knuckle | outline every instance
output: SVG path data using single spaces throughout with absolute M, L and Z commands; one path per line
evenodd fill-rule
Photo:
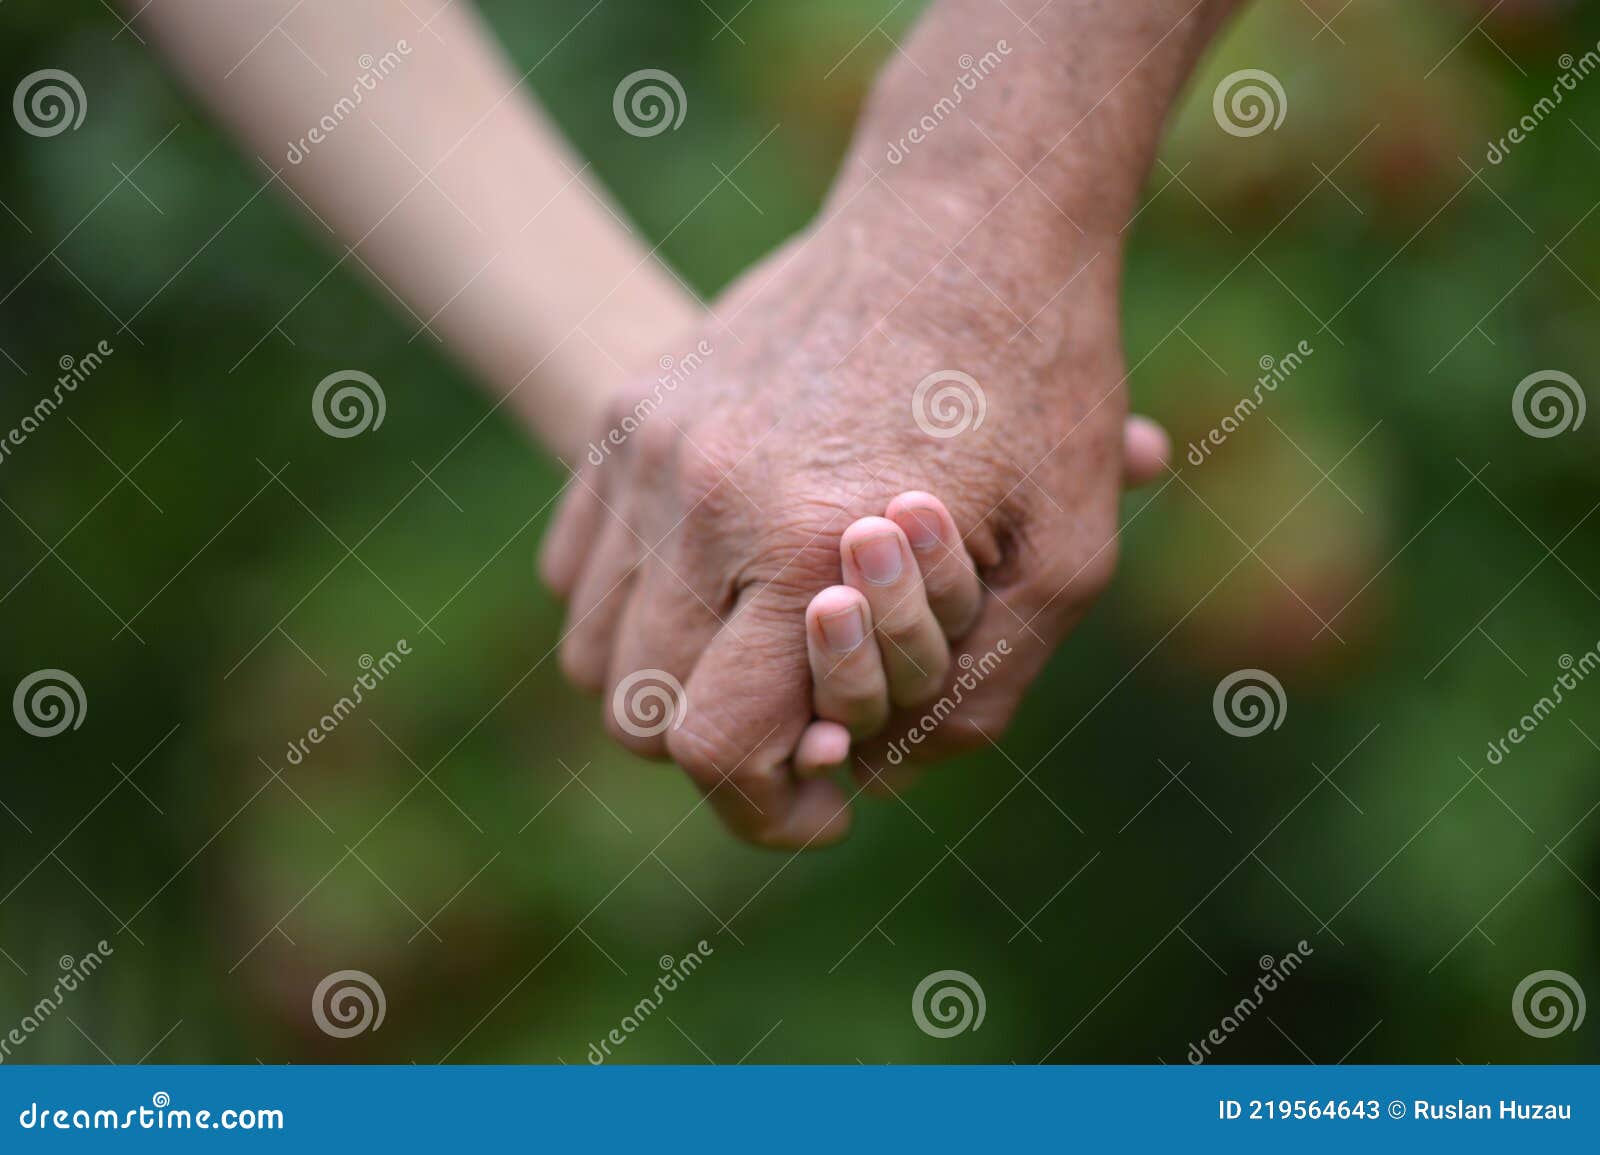
M 1119 551 L 1116 540 L 1112 537 L 1091 553 L 1046 567 L 1041 576 L 1038 592 L 1041 604 L 1051 611 L 1066 611 L 1087 605 L 1102 595 L 1112 582 L 1117 568 Z
M 796 850 L 800 844 L 794 836 L 786 831 L 781 823 L 773 819 L 758 819 L 748 824 L 734 824 L 729 827 L 737 837 L 750 844 L 767 850 Z
M 572 684 L 586 693 L 597 694 L 604 688 L 604 676 L 600 662 L 593 652 L 593 647 L 578 637 L 570 635 L 560 645 L 558 660 L 563 676 Z
M 993 720 L 992 726 L 982 726 L 977 719 L 969 717 L 951 717 L 937 735 L 941 751 L 954 755 L 973 752 L 987 746 L 991 738 L 998 741 L 1003 734 L 1008 720 Z
M 635 756 L 656 762 L 667 757 L 667 743 L 663 734 L 640 730 L 625 723 L 609 700 L 603 712 L 607 731 L 616 742 Z
M 887 800 L 895 799 L 915 782 L 919 772 L 902 767 L 897 770 L 886 767 L 872 767 L 862 766 L 855 773 L 855 777 L 862 790 L 871 797 Z
M 881 676 L 850 678 L 833 687 L 833 696 L 840 705 L 854 716 L 862 715 L 880 707 L 885 695 L 885 689 Z
M 892 607 L 876 618 L 875 631 L 885 640 L 906 650 L 917 650 L 929 648 L 924 640 L 930 632 L 931 614 L 924 604 L 912 604 L 908 601 L 897 606 Z
M 564 600 L 571 595 L 570 583 L 556 556 L 551 542 L 551 538 L 547 535 L 540 547 L 537 561 L 539 578 L 542 584 L 559 598 Z
M 842 577 L 836 536 L 815 529 L 772 527 L 757 542 L 745 575 L 747 584 L 760 585 L 782 608 L 782 612 L 802 614 L 813 597 L 826 586 L 838 584 Z
M 626 394 L 616 394 L 606 405 L 604 409 L 605 421 L 607 425 L 622 432 L 621 427 L 632 414 L 633 404 L 628 398 Z
M 892 688 L 892 696 L 896 706 L 912 708 L 923 706 L 938 699 L 947 677 L 951 660 L 946 652 L 919 660 L 920 669 L 908 666 L 906 673 Z
M 737 459 L 714 446 L 700 445 L 677 456 L 675 467 L 676 484 L 680 497 L 687 509 L 714 510 L 727 503 L 729 492 L 736 493 L 729 477 Z
M 692 711 L 681 727 L 667 731 L 664 736 L 666 753 L 702 790 L 709 791 L 734 772 L 740 757 L 734 744 L 705 720 L 704 712 Z
M 956 642 L 965 637 L 976 624 L 981 615 L 983 604 L 981 597 L 963 597 L 942 598 L 934 608 L 936 618 L 947 642 Z
M 1107 539 L 1084 565 L 1082 579 L 1088 597 L 1097 597 L 1111 584 L 1120 561 L 1120 548 L 1118 538 L 1114 536 Z
M 869 693 L 841 701 L 838 711 L 841 717 L 834 719 L 847 727 L 853 739 L 858 740 L 874 736 L 882 730 L 888 719 L 889 710 L 887 701 L 881 693 Z
M 679 452 L 679 438 L 676 430 L 666 420 L 643 420 L 632 436 L 635 458 L 640 469 L 648 473 L 664 473 L 671 467 Z
M 969 699 L 954 706 L 945 698 L 925 707 L 921 716 L 907 717 L 904 726 L 896 726 L 900 737 L 890 745 L 899 746 L 905 763 L 923 763 L 979 751 L 1002 739 L 1009 726 L 1017 704 L 1014 695 L 989 696 L 980 701 Z
M 930 603 L 954 601 L 964 596 L 968 587 L 976 582 L 970 575 L 970 569 L 960 563 L 959 559 L 944 559 L 924 569 L 923 582 Z

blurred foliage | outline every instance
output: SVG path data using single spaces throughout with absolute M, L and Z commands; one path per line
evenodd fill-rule
M 7 89 L 32 69 L 63 66 L 91 83 L 85 126 L 53 140 L 0 131 L 0 426 L 11 427 L 49 387 L 58 360 L 109 339 L 116 351 L 65 409 L 0 465 L 0 640 L 5 688 L 41 666 L 71 669 L 89 697 L 82 729 L 48 742 L 0 727 L 0 1031 L 50 989 L 58 959 L 110 939 L 116 956 L 13 1060 L 577 1061 L 653 984 L 659 959 L 708 940 L 715 955 L 617 1054 L 622 1061 L 1179 1061 L 1253 985 L 1259 959 L 1311 943 L 1310 962 L 1217 1052 L 1219 1061 L 1568 1061 L 1597 1058 L 1594 1029 L 1535 1041 L 1513 1024 L 1510 992 L 1529 971 L 1561 968 L 1600 997 L 1596 914 L 1600 912 L 1600 686 L 1587 685 L 1499 767 L 1483 754 L 1600 635 L 1594 421 L 1551 441 L 1525 437 L 1510 420 L 1510 392 L 1533 369 L 1566 368 L 1594 391 L 1600 275 L 1600 79 L 1589 79 L 1500 167 L 1483 154 L 1600 34 L 1595 5 L 1465 3 L 1256 5 L 1207 61 L 1169 135 L 1130 247 L 1126 338 L 1136 406 L 1168 422 L 1182 455 L 1252 387 L 1259 361 L 1308 341 L 1315 352 L 1206 463 L 1127 501 L 1122 579 L 1039 682 L 1004 748 L 937 771 L 900 803 L 865 804 L 848 845 L 794 860 L 733 844 L 676 773 L 620 754 L 551 660 L 561 615 L 533 578 L 533 555 L 559 475 L 441 354 L 328 250 L 101 4 L 9 0 L 0 52 Z M 494 2 L 485 13 L 538 94 L 664 254 L 708 296 L 806 221 L 823 194 L 872 74 L 915 14 L 886 0 L 752 4 L 666 0 Z M 310 388 L 346 363 L 374 372 L 389 396 L 382 438 L 328 439 L 306 417 Z M 690 116 L 672 137 L 642 141 L 619 132 L 609 111 L 616 78 L 641 66 L 670 68 L 690 92 Z M 389 997 L 383 1030 L 343 1042 L 322 1036 L 308 1014 L 316 980 L 347 966 L 377 975 Z M 1283 128 L 1248 141 L 1218 132 L 1209 97 L 1223 74 L 1267 65 L 1291 94 Z M 942 967 L 977 975 L 989 999 L 983 1029 L 945 1041 L 918 1032 L 907 1006 L 917 981 Z M 1241 665 L 1273 670 L 1289 694 L 1283 727 L 1246 742 L 1218 730 L 1211 690 Z M 355 719 L 296 767 L 284 747 L 401 636 L 415 651 Z M 704 191 L 747 153 L 734 188 Z

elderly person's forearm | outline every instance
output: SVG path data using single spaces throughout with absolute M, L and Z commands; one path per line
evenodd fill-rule
M 886 66 L 872 93 L 832 200 L 840 204 L 877 178 L 932 223 L 971 226 L 992 211 L 1004 211 L 1044 237 L 1080 229 L 1096 237 L 1115 237 L 1127 223 L 1151 164 L 1167 114 L 1200 54 L 1241 0 L 1055 0 L 1024 24 L 1012 7 L 987 0 L 937 0 Z

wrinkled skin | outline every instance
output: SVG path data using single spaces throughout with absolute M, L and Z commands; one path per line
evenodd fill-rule
M 909 488 L 937 492 L 947 503 L 987 586 L 980 621 L 956 647 L 945 687 L 1004 638 L 1010 652 L 900 759 L 884 756 L 923 710 L 903 712 L 857 753 L 856 779 L 875 792 L 903 784 L 910 767 L 999 740 L 1031 679 L 1112 576 L 1124 406 L 1114 246 L 1052 236 L 1056 261 L 1007 261 L 1004 245 L 1044 244 L 1030 237 L 976 237 L 950 254 L 923 226 L 896 222 L 894 209 L 862 197 L 771 257 L 714 304 L 708 332 L 686 338 L 683 351 L 703 337 L 715 351 L 680 384 L 665 392 L 652 380 L 615 403 L 607 429 L 620 428 L 643 396 L 646 415 L 600 465 L 584 464 L 566 495 L 542 559 L 546 580 L 570 602 L 562 665 L 574 683 L 604 693 L 608 727 L 624 745 L 644 757 L 668 756 L 687 772 L 736 834 L 763 845 L 797 847 L 833 842 L 849 828 L 849 797 L 836 781 L 796 779 L 788 761 L 812 712 L 803 615 L 809 598 L 840 579 L 839 538 L 845 527 Z M 913 417 L 913 392 L 929 373 L 953 368 L 977 380 L 987 408 L 981 424 L 949 437 L 931 436 Z M 621 724 L 611 695 L 620 680 L 641 669 L 664 670 L 685 687 L 687 702 L 676 726 L 643 738 Z M 1047 265 L 1049 276 L 1005 277 L 995 271 Z

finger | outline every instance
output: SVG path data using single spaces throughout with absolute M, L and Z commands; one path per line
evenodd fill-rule
M 890 702 L 882 655 L 872 631 L 872 620 L 866 597 L 849 586 L 832 586 L 817 595 L 806 608 L 806 632 L 809 664 L 811 669 L 813 710 L 818 718 L 842 725 L 848 734 L 863 738 L 881 729 L 889 714 Z
M 606 691 L 606 717 L 608 730 L 618 742 L 642 758 L 666 758 L 666 727 L 652 710 L 649 686 L 683 687 L 690 678 L 696 661 L 722 625 L 713 610 L 688 584 L 694 574 L 680 575 L 663 560 L 652 557 L 642 563 L 617 628 L 609 666 Z
M 600 494 L 604 479 L 594 462 L 586 459 L 584 465 L 574 474 L 561 498 L 554 518 L 541 545 L 539 557 L 540 574 L 546 585 L 561 598 L 569 599 L 581 572 L 585 558 L 591 554 L 600 530 L 604 509 Z
M 730 829 L 745 840 L 769 847 L 797 849 L 834 843 L 848 834 L 851 816 L 846 796 L 838 784 L 827 779 L 798 780 L 788 758 L 811 718 L 807 692 L 809 679 L 800 609 L 791 595 L 768 587 L 749 594 L 707 647 L 688 682 L 683 723 L 666 732 L 668 752 L 699 787 Z
M 840 549 L 845 582 L 866 596 L 892 700 L 897 706 L 922 703 L 937 693 L 949 664 L 948 644 L 928 604 L 918 566 L 903 532 L 892 520 L 871 516 L 852 523 L 842 534 Z
M 866 792 L 887 797 L 910 786 L 928 764 L 999 743 L 1024 693 L 1051 654 L 1051 647 L 1030 628 L 1031 608 L 994 595 L 986 601 L 978 623 L 963 642 L 937 699 L 923 708 L 896 711 L 879 735 L 858 745 L 852 764 L 853 777 Z M 1062 622 L 1063 631 L 1073 623 L 1069 620 Z
M 808 725 L 797 746 L 794 761 L 795 773 L 802 779 L 826 776 L 839 769 L 848 761 L 851 741 L 849 730 L 835 722 L 818 720 Z
M 1124 469 L 1124 485 L 1129 488 L 1137 488 L 1148 484 L 1164 473 L 1170 458 L 1171 441 L 1164 427 L 1149 418 L 1135 415 L 1128 418 L 1125 424 L 1123 453 Z
M 973 561 L 947 508 L 933 495 L 918 490 L 898 495 L 889 504 L 885 516 L 901 528 L 911 546 L 920 570 L 927 602 L 945 637 L 953 641 L 962 636 L 976 621 L 982 601 L 982 590 Z
M 638 539 L 617 517 L 608 517 L 592 556 L 585 565 L 572 596 L 560 652 L 561 666 L 567 678 L 579 687 L 595 693 L 604 687 L 617 628 L 630 594 L 638 551 Z

